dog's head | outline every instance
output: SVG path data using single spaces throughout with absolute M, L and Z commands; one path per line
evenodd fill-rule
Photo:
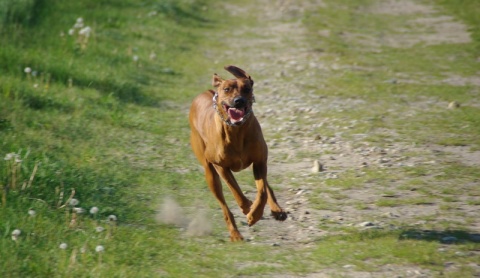
M 231 65 L 229 66 L 225 66 L 225 70 L 233 74 L 237 79 L 224 80 L 218 75 L 214 73 L 212 85 L 216 88 L 217 93 L 214 101 L 218 112 L 223 120 L 231 125 L 240 125 L 245 121 L 252 111 L 252 105 L 254 101 L 253 88 L 254 81 L 252 79 L 246 72 L 235 66 Z

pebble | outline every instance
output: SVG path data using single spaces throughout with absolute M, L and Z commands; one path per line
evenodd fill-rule
M 359 224 L 358 225 L 358 226 L 363 227 L 370 227 L 375 226 L 375 224 L 371 222 L 366 221 L 368 222 L 363 222 Z
M 312 173 L 317 173 L 323 171 L 323 166 L 318 160 L 314 160 L 312 170 L 311 168 Z
M 453 101 L 449 103 L 448 106 L 449 109 L 455 109 L 460 107 L 460 103 L 457 102 L 457 101 Z

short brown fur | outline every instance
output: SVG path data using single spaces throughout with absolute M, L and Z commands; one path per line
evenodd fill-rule
M 197 158 L 204 168 L 206 181 L 210 189 L 220 204 L 230 235 L 231 241 L 242 241 L 243 237 L 238 230 L 233 216 L 226 203 L 223 193 L 220 176 L 230 189 L 236 201 L 246 216 L 249 227 L 254 224 L 262 218 L 265 205 L 268 204 L 275 219 L 281 221 L 286 219 L 287 215 L 278 204 L 273 191 L 267 181 L 267 164 L 268 150 L 259 124 L 250 107 L 254 101 L 253 90 L 253 80 L 246 72 L 236 66 L 226 66 L 225 69 L 234 75 L 237 79 L 224 80 L 218 75 L 214 74 L 212 83 L 219 95 L 214 98 L 215 91 L 209 90 L 199 95 L 193 100 L 190 110 L 189 120 L 191 129 L 191 146 Z M 237 172 L 246 168 L 252 165 L 257 190 L 257 194 L 253 203 L 245 197 L 234 177 L 232 171 Z M 239 111 L 244 115 L 241 121 L 236 122 L 228 112 L 228 107 L 235 107 L 237 100 L 242 98 L 245 104 Z

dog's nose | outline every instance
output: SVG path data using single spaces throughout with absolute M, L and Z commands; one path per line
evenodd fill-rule
M 237 108 L 242 108 L 246 106 L 246 99 L 244 97 L 240 96 L 234 98 L 234 107 Z

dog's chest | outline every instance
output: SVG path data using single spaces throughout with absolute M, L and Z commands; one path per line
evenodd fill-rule
M 215 164 L 220 166 L 229 168 L 234 171 L 239 171 L 244 169 L 248 167 L 252 162 L 251 157 L 247 149 L 242 147 L 229 145 L 217 145 L 212 149 L 208 150 L 207 153 L 211 154 L 206 159 Z

